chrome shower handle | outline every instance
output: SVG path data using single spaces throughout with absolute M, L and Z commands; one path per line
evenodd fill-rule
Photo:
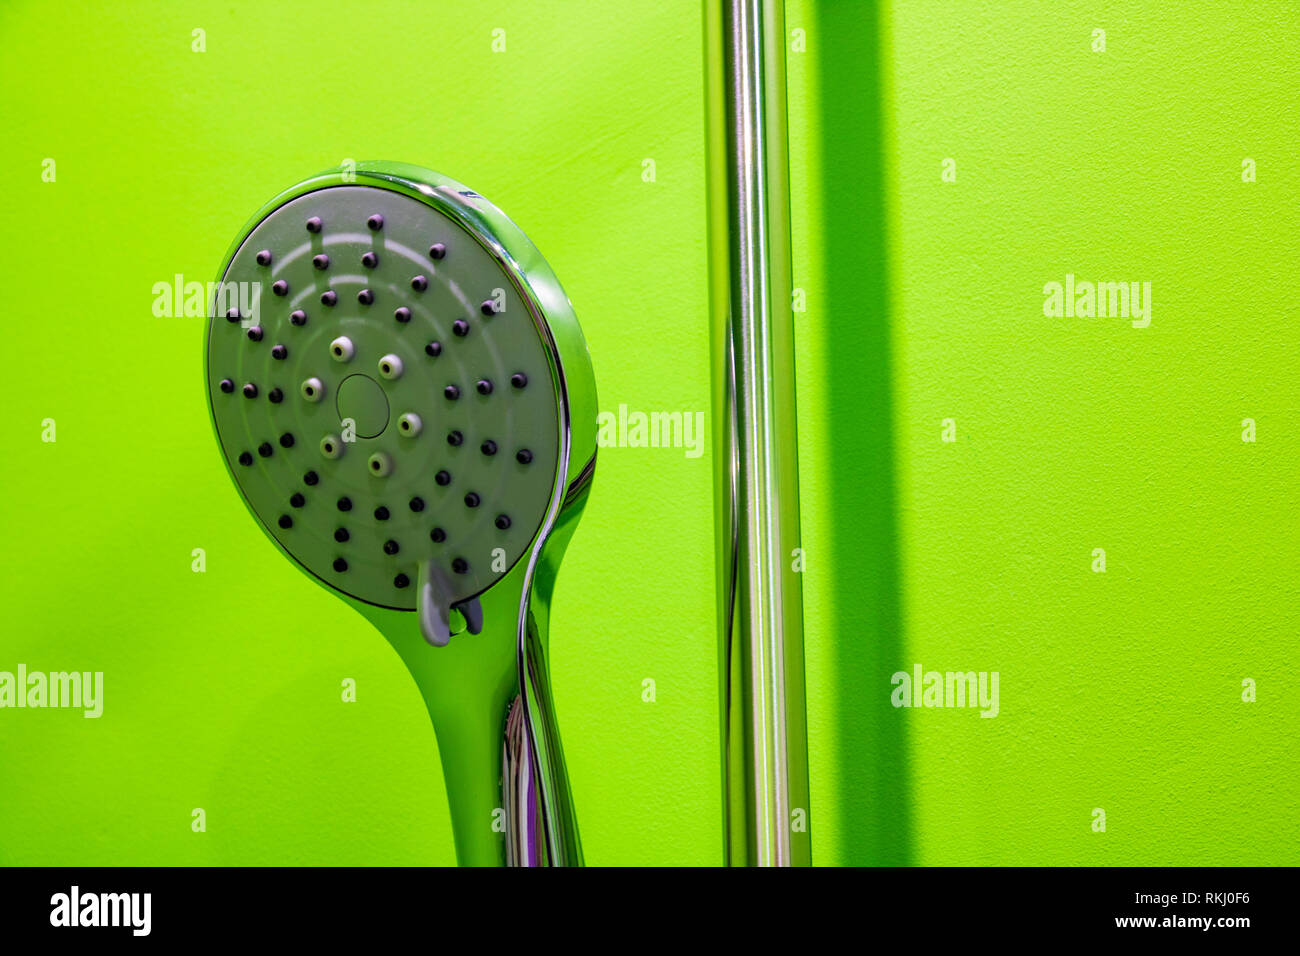
M 520 607 L 517 666 L 531 755 L 539 792 L 541 834 L 549 865 L 583 865 L 583 857 L 572 793 L 565 764 L 553 702 L 549 672 L 549 613 L 555 578 L 563 552 L 578 522 L 594 473 L 595 453 L 569 484 L 550 535 L 539 554 L 533 584 Z

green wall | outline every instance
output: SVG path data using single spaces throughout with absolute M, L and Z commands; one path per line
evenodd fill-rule
M 1289 287 L 1300 252 L 1296 91 L 1300 86 L 1300 8 L 1295 4 L 1170 3 L 894 2 L 872 16 L 869 4 L 809 1 L 790 6 L 789 27 L 806 29 L 807 52 L 790 58 L 794 184 L 796 284 L 807 289 L 808 313 L 799 316 L 801 457 L 815 844 L 820 862 L 892 861 L 931 864 L 1272 864 L 1297 862 L 1297 648 L 1300 524 L 1296 509 L 1299 313 Z M 919 663 L 929 670 L 1000 672 L 1000 715 L 982 720 L 974 710 L 892 708 L 889 675 Z M 1089 279 L 1151 282 L 1152 320 L 1044 317 L 1045 283 Z M 1256 681 L 1257 702 L 1242 702 L 1244 678 Z M 1245 157 L 1256 161 L 1257 182 L 1242 182 Z M 1256 442 L 1242 442 L 1244 418 L 1256 420 Z M 1106 811 L 1106 832 L 1092 831 L 1094 808 Z M 1105 29 L 1106 51 L 1093 52 L 1093 29 Z M 954 419 L 956 442 L 942 442 L 944 419 Z M 1105 549 L 1106 572 L 1093 572 L 1095 548 Z M 941 178 L 946 158 L 956 160 L 956 182 Z
M 99 721 L 64 711 L 0 711 L 0 863 L 446 863 L 454 860 L 436 749 L 422 701 L 396 655 L 369 624 L 279 556 L 248 514 L 221 465 L 201 389 L 201 319 L 152 317 L 153 285 L 178 273 L 207 282 L 248 217 L 282 188 L 347 158 L 417 162 L 460 179 L 506 210 L 540 247 L 563 282 L 585 327 L 604 408 L 708 409 L 699 15 L 694 2 L 622 10 L 584 4 L 317 3 L 64 5 L 8 3 L 0 11 L 7 129 L 0 150 L 5 171 L 8 361 L 0 435 L 6 458 L 0 565 L 8 596 L 0 668 L 103 670 L 107 702 Z M 552 616 L 554 685 L 588 856 L 593 863 L 710 862 L 719 857 L 710 459 L 671 449 L 609 449 L 601 452 L 595 489 L 565 561 Z M 192 808 L 206 808 L 207 833 L 191 833 Z M 357 680 L 358 703 L 342 704 L 340 682 Z M 57 182 L 41 182 L 43 158 L 57 159 Z M 192 548 L 205 548 L 207 573 L 192 573 Z M 206 53 L 191 52 L 192 28 L 206 29 Z M 56 419 L 57 442 L 40 442 L 44 418 Z M 642 703 L 643 679 L 657 681 L 657 702 Z M 506 52 L 493 53 L 493 29 L 505 28 Z M 642 182 L 643 159 L 655 159 L 655 183 Z
M 846 3 L 794 0 L 787 17 L 807 46 L 789 57 L 797 284 L 808 302 L 797 316 L 814 848 L 820 863 L 1295 863 L 1297 550 L 1297 311 L 1287 286 L 1298 255 L 1296 92 L 1300 23 L 1295 4 Z M 0 864 L 445 863 L 453 861 L 435 745 L 420 698 L 395 655 L 364 620 L 281 558 L 251 520 L 220 465 L 200 386 L 202 320 L 153 316 L 154 282 L 211 278 L 245 219 L 279 189 L 346 158 L 414 161 L 465 181 L 508 211 L 545 253 L 573 300 L 591 347 L 603 410 L 702 411 L 709 409 L 701 17 L 698 3 L 209 4 L 190 1 L 116 6 L 11 2 L 0 8 L 5 238 L 7 373 L 0 381 L 6 617 L 0 625 L 0 669 L 104 671 L 105 714 L 0 709 Z M 554 685 L 589 863 L 708 863 L 720 860 L 710 455 L 693 459 L 678 449 L 602 448 L 592 498 L 565 560 L 553 616 Z M 892 708 L 890 674 L 925 668 L 1000 672 L 1000 712 Z M 1065 277 L 1152 283 L 1152 321 L 1044 317 L 1042 287 Z M 340 701 L 343 679 L 357 680 L 357 703 Z M 206 809 L 207 832 L 190 831 L 194 807 Z M 1257 702 L 1241 702 L 1243 678 L 1257 681 Z M 1257 182 L 1242 182 L 1242 158 L 1256 160 Z M 1257 442 L 1242 442 L 1242 419 L 1257 421 Z M 206 53 L 191 51 L 193 28 L 206 30 Z M 1106 833 L 1092 832 L 1093 808 L 1106 810 Z M 1106 51 L 1091 51 L 1093 28 L 1106 29 Z M 956 159 L 956 182 L 941 181 L 943 159 Z

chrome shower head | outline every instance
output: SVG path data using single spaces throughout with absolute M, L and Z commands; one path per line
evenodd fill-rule
M 507 843 L 482 813 L 506 807 L 499 779 L 509 708 L 519 694 L 527 755 L 536 765 L 545 842 L 519 862 L 577 862 L 581 856 L 545 681 L 546 615 L 555 568 L 585 499 L 595 461 L 595 392 L 589 357 L 572 308 L 549 267 L 518 227 L 478 194 L 430 171 L 404 165 L 372 163 L 311 178 L 276 197 L 251 220 L 223 263 L 206 339 L 207 389 L 214 427 L 229 470 L 250 510 L 284 554 L 375 622 L 406 661 L 422 690 L 439 737 L 461 862 L 504 861 Z

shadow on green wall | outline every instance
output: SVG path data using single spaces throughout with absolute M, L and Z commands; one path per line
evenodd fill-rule
M 817 117 L 824 164 L 824 267 L 829 307 L 827 406 L 830 431 L 829 469 L 834 519 L 830 553 L 835 641 L 835 720 L 841 828 L 832 853 L 846 864 L 902 864 L 913 862 L 908 755 L 903 716 L 890 705 L 890 674 L 910 666 L 904 661 L 900 610 L 890 355 L 890 312 L 884 195 L 880 60 L 880 14 L 875 2 L 827 0 L 815 5 L 821 116 Z

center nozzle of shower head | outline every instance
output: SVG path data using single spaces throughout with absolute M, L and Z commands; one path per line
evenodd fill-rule
M 382 386 L 367 375 L 358 373 L 346 377 L 338 388 L 336 406 L 341 426 L 352 422 L 357 436 L 363 438 L 375 438 L 380 436 L 388 426 L 390 411 L 388 399 Z

